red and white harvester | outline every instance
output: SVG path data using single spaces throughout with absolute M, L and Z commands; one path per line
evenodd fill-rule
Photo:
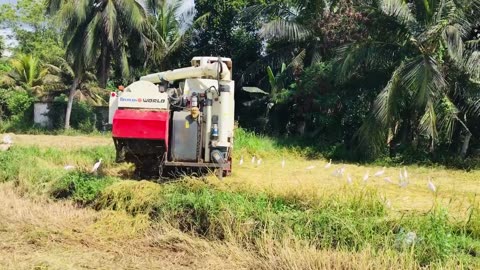
M 234 127 L 234 92 L 235 86 L 232 77 L 232 63 L 230 58 L 210 57 L 194 57 L 191 62 L 192 66 L 148 75 L 124 88 L 119 86 L 119 91 L 111 93 L 109 103 L 109 122 L 112 126 L 112 133 L 117 155 L 117 162 L 130 162 L 134 164 L 136 174 L 141 177 L 163 176 L 170 169 L 188 168 L 192 169 L 209 168 L 216 171 L 219 178 L 231 174 L 232 162 L 231 157 L 233 145 Z

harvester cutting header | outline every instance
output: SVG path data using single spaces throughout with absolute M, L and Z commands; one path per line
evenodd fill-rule
M 194 57 L 191 62 L 192 66 L 143 76 L 137 81 L 117 92 L 111 92 L 109 104 L 109 122 L 112 126 L 112 133 L 117 155 L 117 162 L 130 162 L 135 164 L 137 174 L 142 177 L 148 177 L 165 174 L 167 168 L 210 168 L 216 170 L 219 177 L 231 174 L 231 155 L 233 144 L 234 118 L 234 81 L 232 81 L 232 63 L 229 58 L 209 57 Z

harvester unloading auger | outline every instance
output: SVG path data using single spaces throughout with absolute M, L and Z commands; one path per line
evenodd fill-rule
M 117 162 L 130 162 L 135 164 L 137 176 L 144 177 L 162 176 L 168 169 L 189 168 L 209 168 L 217 172 L 217 176 L 222 177 L 231 174 L 234 121 L 234 81 L 232 81 L 232 63 L 230 58 L 208 57 L 194 57 L 191 62 L 192 66 L 148 75 L 117 92 L 111 92 L 109 106 L 109 122 L 112 126 L 112 133 L 117 155 Z

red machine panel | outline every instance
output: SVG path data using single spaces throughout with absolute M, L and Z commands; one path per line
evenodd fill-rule
M 164 140 L 166 145 L 168 145 L 169 123 L 169 111 L 152 111 L 134 110 L 124 109 L 122 110 L 116 110 L 113 120 L 112 134 L 114 138 L 144 139 L 155 140 Z

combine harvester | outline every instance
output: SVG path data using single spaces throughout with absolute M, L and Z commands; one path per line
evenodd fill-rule
M 169 172 L 178 170 L 182 168 L 193 169 L 208 169 L 215 170 L 218 177 L 230 175 L 232 168 L 232 154 L 234 130 L 234 81 L 232 81 L 232 63 L 230 58 L 204 57 L 194 57 L 191 62 L 192 66 L 148 75 L 141 78 L 127 87 L 119 87 L 119 91 L 111 93 L 109 103 L 109 122 L 112 126 L 112 134 L 116 150 L 117 162 L 130 162 L 135 164 L 135 174 L 140 177 L 149 178 L 159 176 L 166 176 Z

